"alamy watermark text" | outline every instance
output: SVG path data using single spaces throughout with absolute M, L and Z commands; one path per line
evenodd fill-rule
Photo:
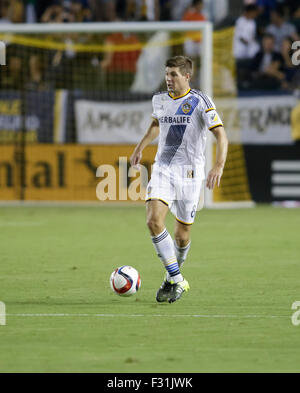
M 6 325 L 6 308 L 5 303 L 0 301 L 0 326 L 2 325 Z
M 292 50 L 295 51 L 292 56 L 292 61 L 293 65 L 298 66 L 300 65 L 300 41 L 294 41 L 292 44 Z
M 295 301 L 292 305 L 292 310 L 296 310 L 292 315 L 291 320 L 293 325 L 295 326 L 299 326 L 300 324 L 300 301 Z

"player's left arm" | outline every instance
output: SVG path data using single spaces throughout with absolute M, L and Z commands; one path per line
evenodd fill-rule
M 224 127 L 220 125 L 212 129 L 211 131 L 214 135 L 217 141 L 216 162 L 214 166 L 209 173 L 207 179 L 206 185 L 209 189 L 213 189 L 216 184 L 220 186 L 221 179 L 226 160 L 228 148 L 228 139 Z

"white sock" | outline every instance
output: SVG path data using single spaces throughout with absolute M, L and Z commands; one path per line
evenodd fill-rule
M 186 259 L 186 258 L 191 246 L 191 240 L 186 247 L 179 247 L 176 242 L 176 240 L 174 240 L 174 244 L 176 257 L 178 262 L 179 268 L 182 268 L 183 265 Z M 168 272 L 167 273 L 167 281 L 171 282 L 172 280 L 172 278 Z
M 177 260 L 180 268 L 182 267 L 186 259 L 188 253 L 190 249 L 191 244 L 191 240 L 186 247 L 179 247 L 176 242 L 176 240 L 174 240 L 174 243 L 176 255 Z
M 165 228 L 159 235 L 152 237 L 152 241 L 156 251 L 159 257 L 163 263 L 168 275 L 168 281 L 174 281 L 174 283 L 179 283 L 177 282 L 183 281 L 183 277 L 180 272 L 179 266 L 177 261 L 174 244 L 172 238 Z

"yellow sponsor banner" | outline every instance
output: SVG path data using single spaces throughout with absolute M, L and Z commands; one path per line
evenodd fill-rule
M 139 174 L 134 175 L 129 170 L 130 165 L 129 160 L 135 146 L 131 145 L 107 145 L 103 146 L 91 145 L 56 145 L 40 144 L 26 146 L 25 155 L 25 200 L 64 201 L 96 201 L 100 199 L 106 200 L 112 195 L 112 200 L 135 200 L 130 191 L 138 182 Z M 15 160 L 14 153 L 16 149 L 12 146 L 0 146 L 0 200 L 6 200 L 19 199 L 19 187 L 17 175 L 20 170 Z M 157 146 L 150 146 L 144 151 L 142 162 L 147 170 L 150 179 L 151 168 L 156 152 Z M 146 184 L 145 179 L 142 185 L 138 187 L 138 195 L 144 196 Z
M 215 187 L 213 191 L 213 202 L 251 201 L 251 199 L 245 159 L 244 154 L 243 146 L 240 144 L 230 144 L 228 150 L 228 154 L 227 159 L 222 178 L 221 177 L 220 187 Z M 214 163 L 216 160 L 216 144 L 213 144 L 213 155 Z
M 20 193 L 19 182 L 19 175 L 17 164 L 17 152 L 15 146 L 11 145 L 5 146 L 0 146 L 0 200 L 5 200 L 9 201 L 18 199 L 19 191 Z

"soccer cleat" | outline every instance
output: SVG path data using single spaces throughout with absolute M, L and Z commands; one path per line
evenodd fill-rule
M 184 278 L 184 280 L 174 285 L 172 293 L 172 296 L 168 299 L 169 303 L 172 303 L 180 299 L 182 295 L 184 292 L 188 292 L 190 288 L 189 284 Z
M 169 299 L 172 295 L 173 289 L 175 285 L 174 282 L 170 281 L 172 282 L 167 281 L 166 276 L 166 274 L 163 282 L 161 286 L 157 292 L 156 297 L 157 302 L 164 302 L 169 300 Z

